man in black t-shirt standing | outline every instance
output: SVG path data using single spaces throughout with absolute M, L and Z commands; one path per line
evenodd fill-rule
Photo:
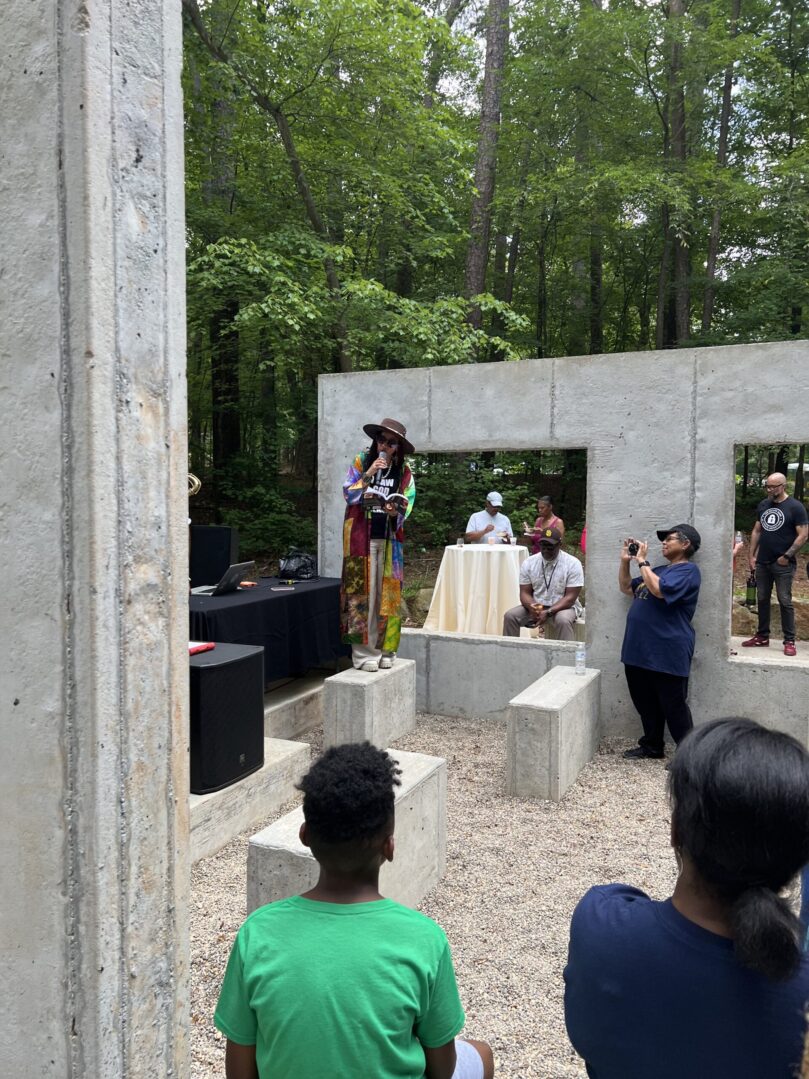
M 795 631 L 795 617 L 792 599 L 792 583 L 796 570 L 796 554 L 808 539 L 809 527 L 806 509 L 802 503 L 786 494 L 786 477 L 779 472 L 767 477 L 765 487 L 769 496 L 757 506 L 757 520 L 750 539 L 750 568 L 757 580 L 758 626 L 756 634 L 743 643 L 743 647 L 769 647 L 771 591 L 775 583 L 781 615 L 785 656 L 796 656 Z

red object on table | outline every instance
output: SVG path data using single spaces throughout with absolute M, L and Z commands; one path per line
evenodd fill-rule
M 189 655 L 193 655 L 199 653 L 215 649 L 215 643 L 211 642 L 207 642 L 189 641 Z

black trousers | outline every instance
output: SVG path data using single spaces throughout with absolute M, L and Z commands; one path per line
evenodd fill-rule
M 664 731 L 667 724 L 674 741 L 678 744 L 693 727 L 693 721 L 687 701 L 688 678 L 625 664 L 626 679 L 632 701 L 640 716 L 644 732 L 638 743 L 652 753 L 664 755 Z
M 757 586 L 758 620 L 757 634 L 769 639 L 770 633 L 770 619 L 772 586 L 774 582 L 780 610 L 783 638 L 784 642 L 795 641 L 795 615 L 792 597 L 792 586 L 798 564 L 794 560 L 787 566 L 783 567 L 776 561 L 769 563 L 757 564 L 756 569 Z

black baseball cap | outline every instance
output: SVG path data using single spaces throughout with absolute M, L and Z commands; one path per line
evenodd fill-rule
M 663 541 L 668 536 L 672 533 L 679 533 L 689 541 L 692 549 L 695 553 L 701 545 L 701 538 L 699 532 L 692 526 L 688 524 L 678 524 L 662 530 L 657 530 L 656 534 L 659 540 Z

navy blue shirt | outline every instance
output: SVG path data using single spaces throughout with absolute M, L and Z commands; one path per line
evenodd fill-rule
M 654 597 L 639 577 L 631 579 L 634 597 L 628 613 L 621 655 L 621 663 L 688 678 L 694 647 L 695 634 L 691 622 L 696 607 L 701 581 L 700 570 L 689 561 L 654 567 L 653 572 L 659 576 L 662 598 Z
M 797 975 L 785 982 L 773 982 L 743 967 L 735 957 L 732 941 L 703 929 L 680 915 L 670 900 L 656 903 L 641 891 L 625 885 L 617 884 L 590 888 L 573 914 L 568 961 L 564 974 L 566 1026 L 573 1046 L 585 1060 L 589 1079 L 789 1079 L 798 1074 L 806 1026 L 803 1007 L 809 999 L 809 960 L 805 956 Z

